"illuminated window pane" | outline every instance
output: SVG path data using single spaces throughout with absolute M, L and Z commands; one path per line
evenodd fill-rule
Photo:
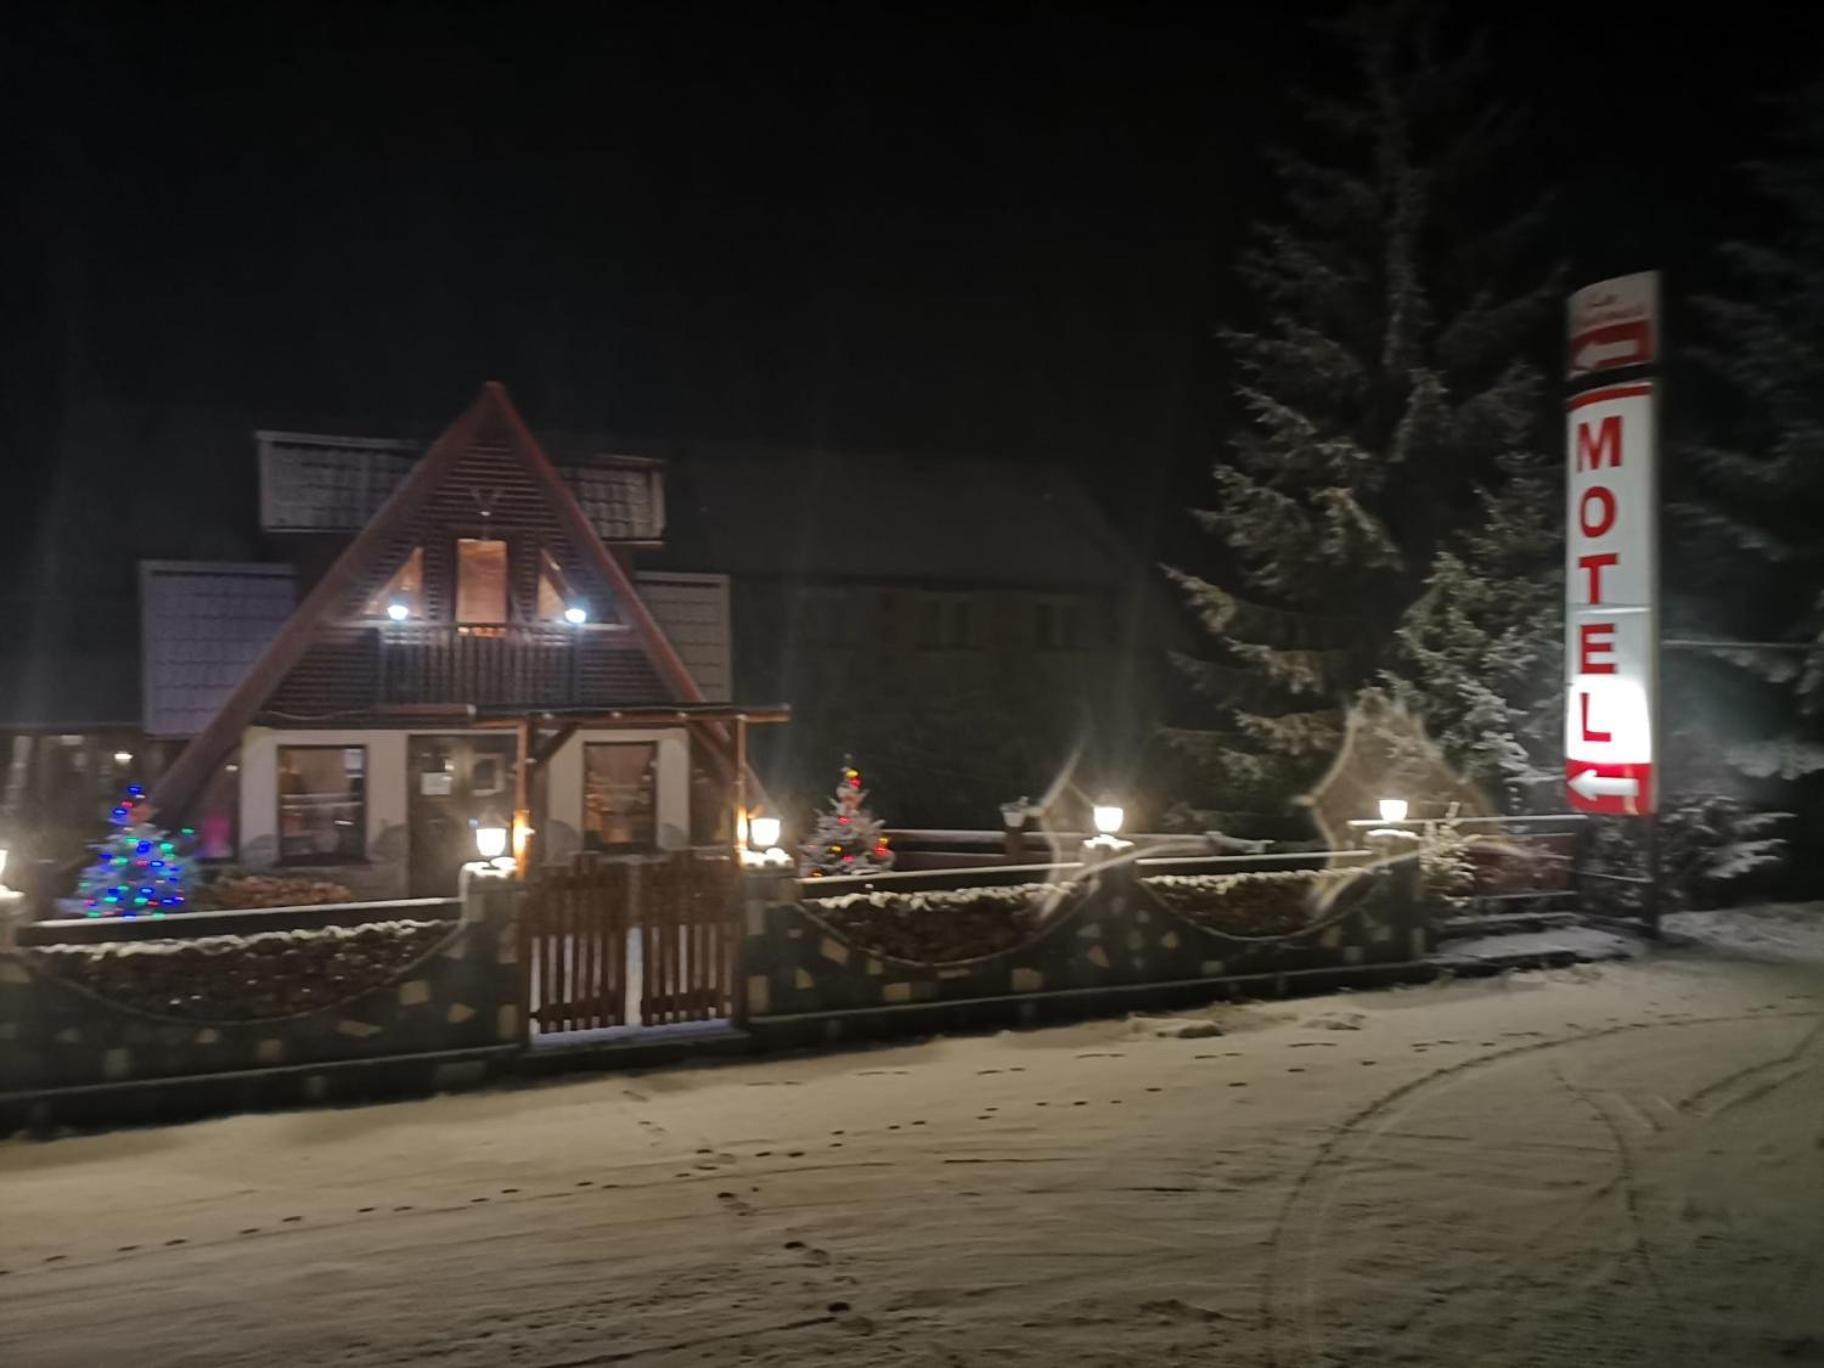
M 564 614 L 571 602 L 571 594 L 561 570 L 549 552 L 541 552 L 537 615 L 540 621 L 557 622 L 564 621 Z
M 508 565 L 507 542 L 495 539 L 461 538 L 458 542 L 458 576 L 455 620 L 463 624 L 497 625 L 507 623 L 508 587 Z
M 369 599 L 365 616 L 377 618 L 389 616 L 388 609 L 394 603 L 402 604 L 411 618 L 423 617 L 423 548 L 414 548 L 402 566 L 386 584 Z
M 604 743 L 584 746 L 584 771 L 583 818 L 585 847 L 595 851 L 653 850 L 656 831 L 656 743 Z
M 365 748 L 336 746 L 283 746 L 278 751 L 279 856 L 283 863 L 336 863 L 363 859 L 365 852 Z

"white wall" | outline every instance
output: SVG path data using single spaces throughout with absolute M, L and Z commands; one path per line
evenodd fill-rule
M 360 865 L 322 867 L 323 876 L 346 884 L 362 896 L 405 896 L 408 877 L 407 732 L 395 730 L 280 730 L 253 726 L 243 734 L 241 748 L 239 862 L 248 868 L 269 868 L 277 863 L 278 839 L 277 751 L 284 745 L 366 747 L 366 860 Z
M 543 828 L 539 833 L 538 847 L 544 861 L 565 861 L 581 849 L 583 798 L 583 746 L 592 743 L 657 742 L 656 845 L 663 850 L 688 848 L 690 827 L 690 748 L 688 732 L 681 729 L 663 730 L 580 730 L 546 763 Z
M 277 752 L 282 745 L 366 746 L 367 860 L 356 866 L 309 866 L 364 897 L 404 897 L 409 891 L 408 737 L 441 734 L 434 729 L 390 730 L 283 730 L 255 727 L 244 732 L 241 745 L 239 863 L 249 868 L 270 868 L 277 864 Z M 544 809 L 538 843 L 541 859 L 564 862 L 581 849 L 584 744 L 605 742 L 657 742 L 656 844 L 663 850 L 688 848 L 690 827 L 690 742 L 684 729 L 579 730 L 544 767 Z

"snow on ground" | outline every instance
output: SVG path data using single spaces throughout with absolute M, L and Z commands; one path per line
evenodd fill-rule
M 1459 961 L 1464 966 L 1486 962 L 1508 963 L 1520 957 L 1538 958 L 1568 955 L 1590 962 L 1635 957 L 1646 948 L 1637 936 L 1591 927 L 1571 925 L 1538 931 L 1469 937 L 1447 941 L 1440 948 L 1440 956 L 1447 961 Z
M 1761 958 L 1824 962 L 1824 904 L 1775 904 L 1675 914 L 1665 918 L 1666 929 L 1676 935 L 1688 937 L 1711 948 Z
M 287 1113 L 0 1147 L 0 1365 L 523 1365 L 1147 1365 L 1543 1365 L 1743 1368 L 1824 1361 L 1824 955 L 1753 955 L 1771 914 L 1706 922 L 1708 941 L 1623 962 L 1398 990 L 1209 1009 L 1221 1036 L 1176 1035 L 1176 1021 L 1138 1020 L 561 1082 L 387 1106 Z

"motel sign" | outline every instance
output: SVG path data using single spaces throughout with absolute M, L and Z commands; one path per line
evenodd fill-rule
M 1594 813 L 1649 815 L 1657 809 L 1655 793 L 1658 621 L 1656 392 L 1651 378 L 1606 384 L 1574 394 L 1567 401 L 1566 719 L 1565 726 L 1566 783 L 1573 808 Z M 1618 282 L 1607 282 L 1573 297 L 1571 368 L 1574 375 L 1596 369 L 1578 349 L 1579 299 L 1598 291 L 1613 296 Z M 1652 339 L 1629 359 L 1652 362 L 1658 322 L 1648 313 L 1631 336 Z

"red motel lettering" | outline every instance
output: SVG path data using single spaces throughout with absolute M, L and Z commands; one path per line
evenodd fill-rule
M 1586 674 L 1613 674 L 1616 668 L 1613 657 L 1615 623 L 1582 623 L 1579 628 L 1578 672 Z
M 1621 464 L 1621 419 L 1619 414 L 1603 418 L 1595 427 L 1596 435 L 1593 442 L 1590 437 L 1591 425 L 1579 423 L 1576 436 L 1576 467 L 1579 471 L 1600 469 L 1604 464 L 1618 469 Z
M 1601 588 L 1601 571 L 1618 563 L 1618 553 L 1606 552 L 1579 556 L 1578 561 L 1579 568 L 1587 573 L 1588 579 L 1589 602 L 1594 606 L 1603 603 Z

